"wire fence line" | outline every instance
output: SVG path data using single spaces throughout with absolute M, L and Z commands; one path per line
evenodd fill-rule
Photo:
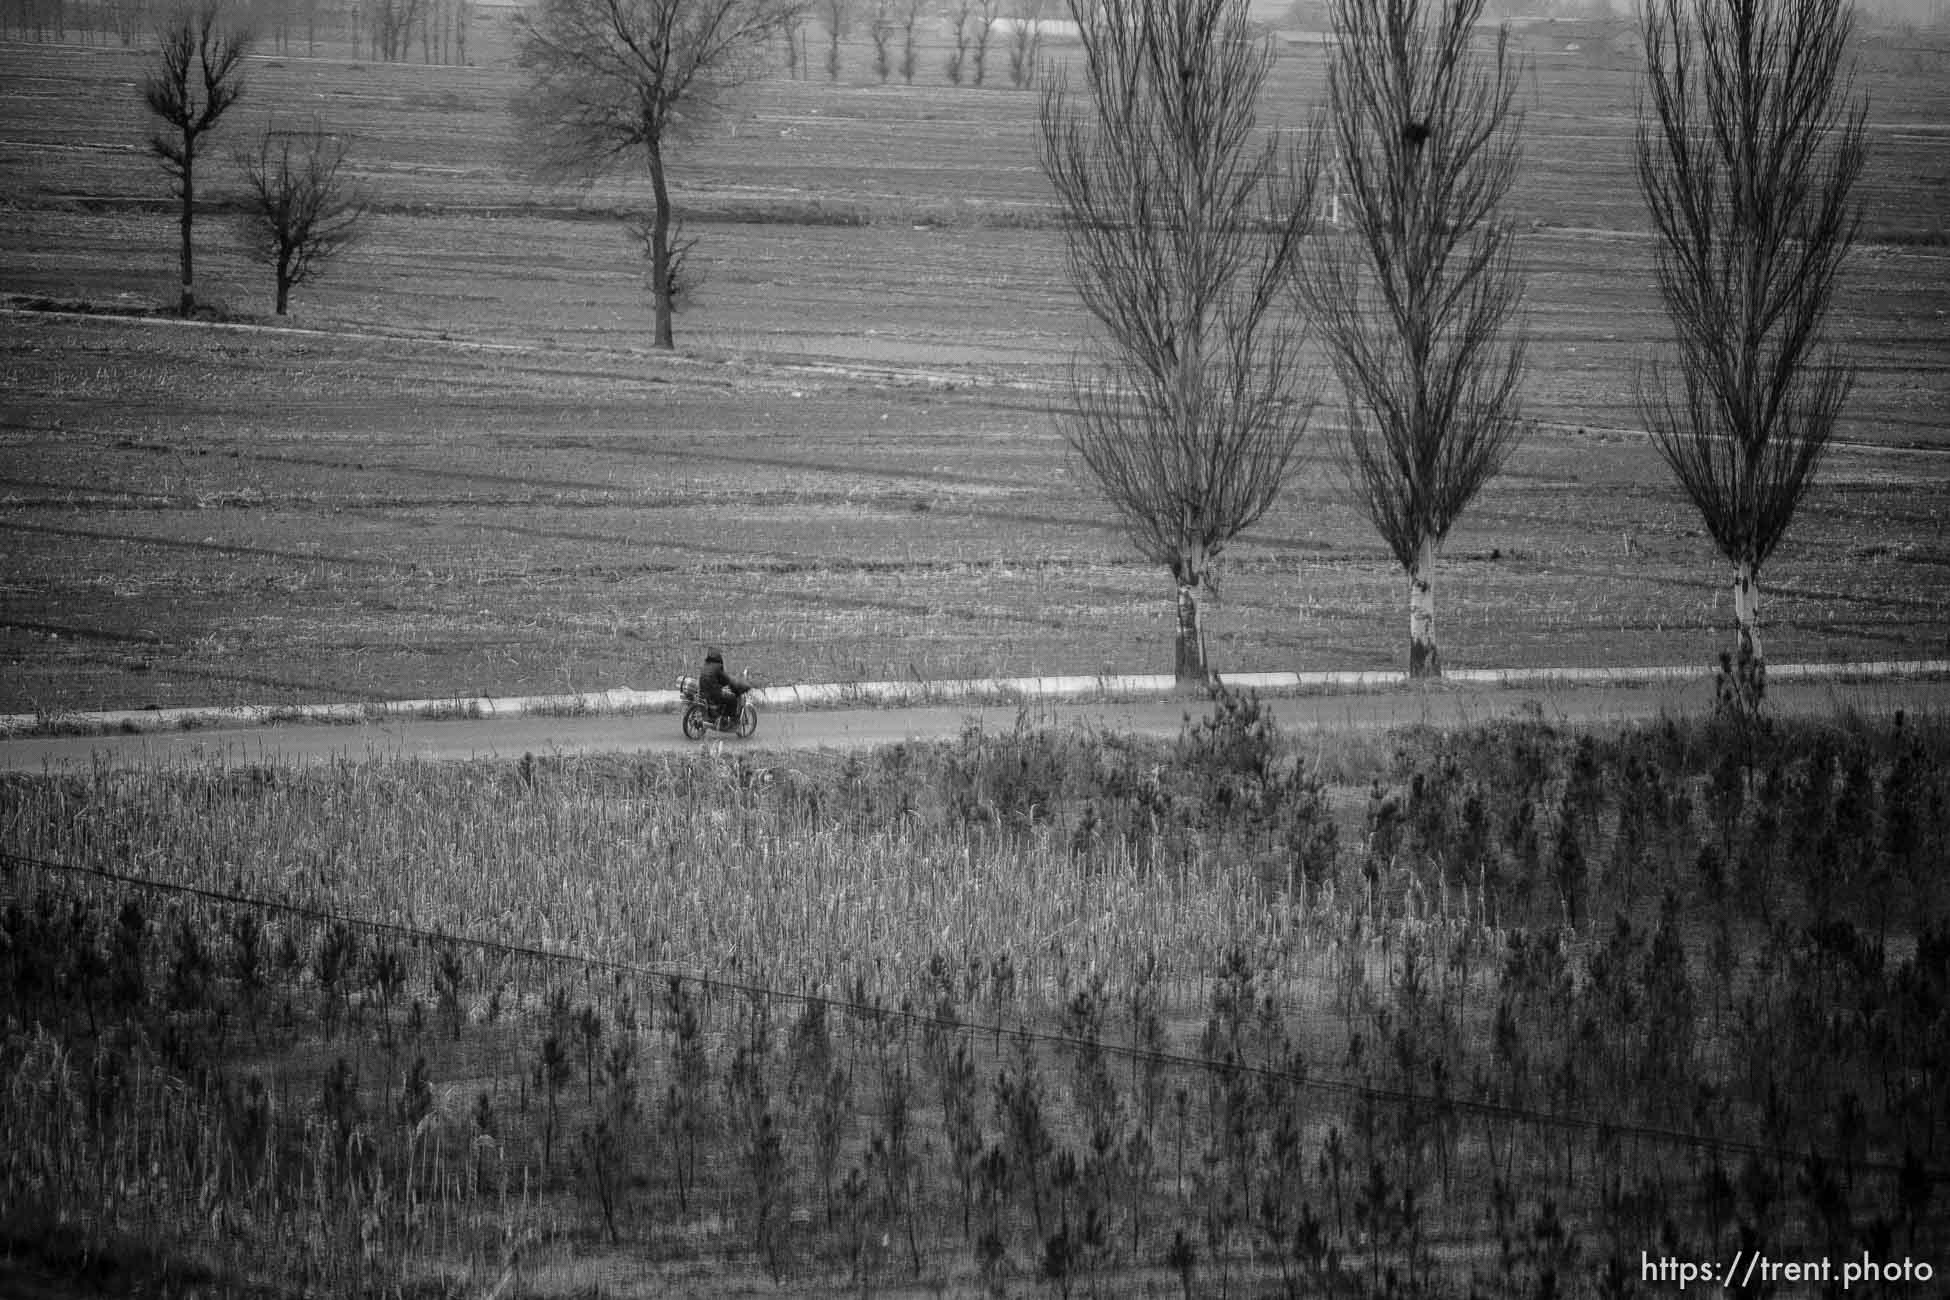
M 1391 1059 L 1414 1043 L 1376 1043 L 1353 1078 L 1314 1071 L 1284 1023 L 1294 1014 L 1222 969 L 1186 998 L 1110 1006 L 1090 989 L 1015 989 L 987 1004 L 944 967 L 907 999 L 775 986 L 733 973 L 620 961 L 349 914 L 332 907 L 5 851 L 0 866 L 0 1218 L 19 1238 L 70 1242 L 83 1257 L 162 1248 L 229 1278 L 288 1281 L 317 1293 L 579 1294 L 627 1285 L 648 1258 L 836 1294 L 940 1275 L 992 1294 L 1025 1277 L 1055 1284 L 1234 1273 L 1293 1294 L 1445 1271 L 1505 1294 L 1533 1294 L 1584 1250 L 1618 1276 L 1673 1221 L 1717 1244 L 1736 1204 L 1836 1206 L 1899 1206 L 1913 1241 L 1941 1169 L 1846 1142 L 1817 1150 L 1744 1136 L 1571 1111 L 1543 1072 L 1516 1066 L 1500 1092 Z
M 20 898 L 23 873 L 89 877 L 117 886 L 158 895 L 185 898 L 374 935 L 389 936 L 424 949 L 465 949 L 572 971 L 586 987 L 595 974 L 650 983 L 679 982 L 707 992 L 802 1008 L 814 1007 L 848 1017 L 880 1019 L 917 1032 L 965 1033 L 999 1042 L 1006 1038 L 1070 1052 L 1091 1050 L 1129 1062 L 1207 1072 L 1223 1065 L 1209 1057 L 1132 1043 L 1088 1040 L 1052 1029 L 1031 1027 L 1027 1022 L 975 1021 L 932 1014 L 905 1003 L 898 1006 L 764 984 L 661 963 L 627 962 L 340 913 L 305 904 L 258 897 L 223 889 L 153 880 L 93 865 L 62 863 L 0 850 L 11 897 Z M 1245 1075 L 1306 1091 L 1396 1106 L 1452 1110 L 1460 1114 L 1729 1155 L 1750 1156 L 1783 1163 L 1803 1162 L 1809 1152 L 1738 1139 L 1492 1101 L 1436 1095 L 1246 1061 L 1222 1063 Z M 1858 1170 L 1895 1174 L 1902 1167 L 1893 1161 L 1854 1160 Z M 1950 1166 L 1927 1171 L 1933 1181 L 1950 1182 Z

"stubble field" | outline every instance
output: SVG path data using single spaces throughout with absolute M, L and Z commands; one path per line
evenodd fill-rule
M 200 290 L 244 327 L 9 311 L 1 328 L 2 711 L 663 686 L 713 641 L 772 681 L 1161 668 L 1171 633 L 1162 577 L 1132 558 L 1107 510 L 1075 476 L 1051 413 L 1087 323 L 1070 290 L 1033 146 L 1034 95 L 944 86 L 929 61 L 915 87 L 764 81 L 684 154 L 677 187 L 705 272 L 671 358 L 652 354 L 640 262 L 613 214 L 643 200 L 633 180 L 568 193 L 531 186 L 511 164 L 510 67 L 429 68 L 260 58 L 228 141 L 309 112 L 352 136 L 355 162 L 383 208 L 364 243 L 277 322 L 221 211 L 200 222 Z M 1631 391 L 1661 327 L 1629 166 L 1631 67 L 1619 33 L 1547 23 L 1518 33 L 1534 64 L 1519 212 L 1529 229 L 1532 437 L 1451 538 L 1438 594 L 1447 657 L 1457 665 L 1707 662 L 1727 620 L 1719 566 L 1636 425 Z M 1950 264 L 1940 220 L 1950 169 L 1950 102 L 1937 52 L 1867 46 L 1861 83 L 1874 99 L 1867 238 L 1843 289 L 1836 332 L 1863 368 L 1840 448 L 1766 579 L 1773 654 L 1803 660 L 1924 656 L 1945 644 L 1945 420 L 1950 404 Z M 0 288 L 11 300 L 147 310 L 171 296 L 174 230 L 134 105 L 139 51 L 4 47 Z M 1405 622 L 1399 580 L 1370 531 L 1343 503 L 1327 452 L 1331 391 L 1292 491 L 1232 553 L 1210 629 L 1221 668 L 1378 668 L 1398 663 Z M 1298 126 L 1318 91 L 1319 50 L 1292 43 L 1281 58 L 1268 120 Z M 205 182 L 214 202 L 236 183 L 226 161 Z

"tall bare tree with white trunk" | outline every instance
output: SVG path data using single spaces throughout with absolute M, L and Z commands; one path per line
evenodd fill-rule
M 247 30 L 229 25 L 216 2 L 179 13 L 161 28 L 155 65 L 141 84 L 145 104 L 166 128 L 151 137 L 150 146 L 176 184 L 179 205 L 180 255 L 179 310 L 187 316 L 195 307 L 193 237 L 196 166 L 203 139 L 245 92 L 244 62 L 253 41 Z
M 1852 384 L 1853 372 L 1828 345 L 1825 328 L 1840 271 L 1857 235 L 1861 209 L 1852 194 L 1865 160 L 1865 106 L 1853 97 L 1845 58 L 1853 17 L 1846 0 L 1645 0 L 1641 21 L 1647 63 L 1637 143 L 1638 177 L 1657 235 L 1656 279 L 1677 336 L 1677 363 L 1650 366 L 1641 378 L 1640 406 L 1657 446 L 1724 559 L 1731 565 L 1736 642 L 1728 663 L 1734 700 L 1751 711 L 1764 693 L 1765 661 L 1759 634 L 1760 573 L 1810 488 Z
M 758 72 L 768 40 L 787 28 L 799 8 L 799 0 L 544 0 L 517 18 L 519 60 L 528 84 L 515 102 L 517 122 L 526 138 L 525 164 L 545 179 L 589 181 L 642 157 L 653 189 L 649 236 L 656 347 L 673 348 L 672 204 L 669 191 L 668 152 L 672 144 L 711 119 L 727 91 Z
M 1080 91 L 1061 81 L 1045 91 L 1040 118 L 1040 158 L 1064 208 L 1068 274 L 1102 329 L 1072 370 L 1074 408 L 1059 415 L 1065 436 L 1144 558 L 1170 572 L 1176 596 L 1175 676 L 1190 684 L 1210 679 L 1201 607 L 1227 546 L 1264 516 L 1290 475 L 1315 395 L 1284 289 L 1311 223 L 1315 167 L 1258 125 L 1256 106 L 1274 56 L 1251 32 L 1245 0 L 1103 0 L 1070 6 L 1083 31 L 1088 73 Z
M 1514 104 L 1521 70 L 1502 31 L 1486 51 L 1475 42 L 1485 0 L 1335 0 L 1324 146 L 1336 154 L 1340 231 L 1312 243 L 1295 281 L 1327 348 L 1345 400 L 1346 426 L 1340 445 L 1350 487 L 1409 581 L 1408 669 L 1412 678 L 1441 676 L 1433 586 L 1440 549 L 1460 515 L 1505 462 L 1522 431 L 1519 390 L 1526 348 L 1521 316 L 1523 280 L 1503 204 L 1518 171 L 1520 115 Z

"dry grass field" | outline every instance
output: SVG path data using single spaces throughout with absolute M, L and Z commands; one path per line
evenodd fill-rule
M 268 316 L 269 279 L 239 254 L 221 199 L 237 183 L 226 159 L 209 173 L 199 245 L 199 287 L 227 324 L 17 310 L 50 303 L 146 313 L 172 295 L 174 229 L 135 100 L 139 50 L 0 44 L 0 548 L 0 711 L 664 686 L 712 641 L 771 681 L 1163 668 L 1172 636 L 1162 576 L 1133 560 L 1104 506 L 1076 478 L 1050 413 L 1087 322 L 1065 279 L 1048 190 L 1033 156 L 1035 95 L 944 85 L 931 49 L 915 86 L 872 84 L 860 49 L 840 83 L 763 81 L 683 152 L 678 189 L 705 278 L 678 322 L 679 355 L 653 355 L 640 261 L 615 215 L 643 200 L 634 181 L 564 192 L 534 187 L 513 167 L 505 39 L 469 69 L 260 57 L 223 149 L 309 113 L 352 137 L 354 164 L 382 207 L 366 240 L 280 320 Z M 1437 598 L 1447 659 L 1457 665 L 1708 662 L 1730 616 L 1710 549 L 1635 425 L 1633 377 L 1662 330 L 1628 157 L 1634 92 L 1628 33 L 1557 22 L 1518 30 L 1534 67 L 1519 215 L 1529 226 L 1532 437 L 1452 537 Z M 1861 54 L 1874 142 L 1865 243 L 1847 274 L 1836 329 L 1862 367 L 1841 446 L 1769 574 L 1770 652 L 1792 660 L 1926 657 L 1949 641 L 1950 306 L 1950 84 L 1942 51 L 1873 34 Z M 1326 451 L 1331 393 L 1303 470 L 1281 506 L 1233 552 L 1210 627 L 1220 668 L 1373 668 L 1399 663 L 1406 621 L 1399 581 L 1370 530 L 1343 502 Z M 1320 87 L 1318 48 L 1285 45 L 1269 120 L 1301 125 Z
M 1232 697 L 1173 741 L 1019 724 L 853 754 L 540 755 L 513 761 L 353 761 L 221 770 L 195 761 L 0 777 L 0 1294 L 627 1300 L 669 1296 L 1188 1296 L 1612 1300 L 1672 1295 L 1640 1258 L 1828 1260 L 1892 1270 L 1847 1294 L 1901 1300 L 1943 1294 L 1950 1009 L 1950 730 L 1940 716 L 1781 718 L 1761 732 L 1674 718 L 1591 731 L 1516 720 L 1379 737 L 1285 737 L 1256 704 Z

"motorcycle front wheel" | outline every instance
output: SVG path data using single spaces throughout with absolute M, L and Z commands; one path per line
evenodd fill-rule
M 756 708 L 750 704 L 743 704 L 738 717 L 736 733 L 740 738 L 748 738 L 755 733 L 758 723 L 758 716 Z
M 693 704 L 686 708 L 682 720 L 682 730 L 685 737 L 691 740 L 698 740 L 704 735 L 707 727 L 707 721 L 704 707 L 700 704 Z

